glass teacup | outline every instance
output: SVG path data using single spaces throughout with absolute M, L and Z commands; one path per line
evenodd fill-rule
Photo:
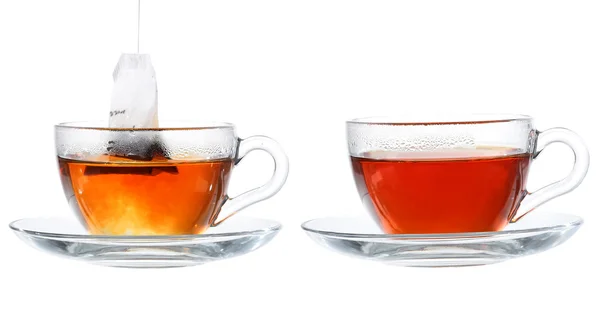
M 162 122 L 160 128 L 109 128 L 100 123 L 63 123 L 55 126 L 56 149 L 63 188 L 69 204 L 80 220 L 92 234 L 119 235 L 167 235 L 198 234 L 219 223 L 246 207 L 275 195 L 285 183 L 288 172 L 288 160 L 281 147 L 272 139 L 262 136 L 254 136 L 243 140 L 237 137 L 234 125 L 227 123 L 198 124 L 187 122 Z M 275 160 L 275 170 L 271 179 L 264 185 L 233 198 L 227 197 L 227 189 L 234 166 L 249 152 L 256 149 L 267 151 Z
M 531 117 L 520 115 L 469 115 L 425 120 L 407 120 L 391 118 L 371 118 L 355 119 L 347 122 L 347 140 L 356 185 L 363 204 L 385 233 L 397 234 L 475 232 L 498 231 L 547 201 L 575 189 L 585 177 L 589 163 L 588 151 L 582 141 L 575 133 L 563 128 L 554 128 L 541 132 L 535 129 Z M 564 179 L 532 193 L 525 190 L 530 164 L 547 145 L 554 142 L 566 143 L 575 153 L 575 164 L 570 174 Z

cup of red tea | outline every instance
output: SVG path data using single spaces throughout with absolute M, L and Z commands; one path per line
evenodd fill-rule
M 554 128 L 543 131 L 535 130 L 532 117 L 521 115 L 468 115 L 451 117 L 445 116 L 427 120 L 409 120 L 382 117 L 355 119 L 347 122 L 347 141 L 356 186 L 364 206 L 384 232 L 392 234 L 415 234 L 499 231 L 540 205 L 574 189 L 580 184 L 586 175 L 589 163 L 589 153 L 578 135 L 564 128 Z M 526 186 L 530 165 L 547 145 L 556 142 L 562 142 L 571 148 L 575 156 L 574 166 L 568 177 L 532 193 L 527 191 Z
M 243 139 L 237 137 L 234 125 L 225 123 L 163 122 L 161 128 L 109 128 L 103 123 L 64 123 L 55 126 L 55 143 L 63 189 L 69 203 L 76 215 L 92 234 L 117 235 L 167 235 L 200 234 L 210 226 L 214 226 L 246 207 L 275 195 L 285 183 L 288 172 L 288 159 L 280 146 L 272 139 L 262 136 L 255 136 Z M 233 198 L 226 194 L 234 166 L 252 150 L 263 150 L 271 155 L 275 163 L 275 170 L 271 179 L 264 185 Z

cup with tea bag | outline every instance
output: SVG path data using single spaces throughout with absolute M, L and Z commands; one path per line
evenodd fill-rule
M 255 136 L 244 139 L 238 138 L 234 124 L 217 122 L 171 122 L 158 119 L 156 76 L 149 55 L 123 54 L 115 69 L 111 108 L 108 123 L 81 122 L 77 123 L 63 123 L 55 126 L 56 149 L 64 192 L 74 212 L 90 233 L 102 235 L 171 235 L 200 234 L 248 206 L 275 195 L 285 183 L 288 171 L 288 160 L 283 150 L 274 140 L 264 136 Z M 253 150 L 264 150 L 273 157 L 275 168 L 272 178 L 264 185 L 233 198 L 226 194 L 234 166 Z

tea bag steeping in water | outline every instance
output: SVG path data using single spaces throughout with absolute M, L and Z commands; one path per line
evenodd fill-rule
M 111 107 L 109 115 L 109 128 L 158 128 L 157 87 L 155 72 L 148 54 L 122 54 L 115 68 L 113 75 L 114 82 L 111 101 Z M 133 136 L 126 132 L 115 132 L 114 138 L 110 140 L 108 150 L 110 155 L 139 160 L 145 160 L 149 161 L 158 156 L 164 157 L 164 153 L 158 137 L 138 136 Z

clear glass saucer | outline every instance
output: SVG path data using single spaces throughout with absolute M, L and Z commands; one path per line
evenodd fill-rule
M 254 251 L 271 241 L 281 228 L 281 223 L 263 219 L 235 216 L 216 227 L 210 228 L 205 233 L 198 235 L 166 236 L 107 236 L 89 235 L 80 223 L 73 218 L 30 218 L 13 221 L 9 226 L 21 240 L 39 250 L 64 257 L 81 260 L 95 264 L 118 267 L 151 268 L 191 266 L 234 257 Z
M 491 264 L 542 252 L 560 245 L 571 237 L 583 225 L 583 219 L 577 216 L 559 213 L 538 212 L 534 211 L 528 214 L 516 223 L 512 223 L 500 232 L 461 233 L 447 234 L 402 234 L 396 235 L 383 233 L 369 217 L 359 218 L 349 218 L 337 217 L 316 219 L 305 222 L 302 227 L 315 242 L 334 251 L 350 256 L 404 266 L 429 267 L 469 266 Z

